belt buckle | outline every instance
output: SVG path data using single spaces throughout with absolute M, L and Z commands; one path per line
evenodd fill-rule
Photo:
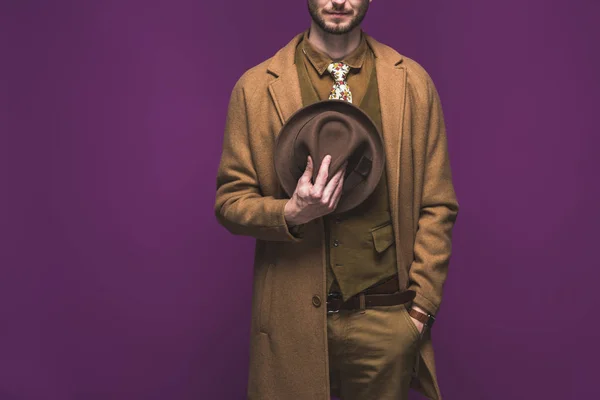
M 340 312 L 340 309 L 330 310 L 329 307 L 330 302 L 329 301 L 330 298 L 334 298 L 337 299 L 342 297 L 341 294 L 342 293 L 335 292 L 331 292 L 333 293 L 328 293 L 327 298 L 326 304 L 327 306 L 327 314 L 336 314 Z

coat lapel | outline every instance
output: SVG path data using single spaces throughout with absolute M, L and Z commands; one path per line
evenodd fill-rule
M 389 183 L 390 201 L 393 220 L 398 220 L 398 215 L 393 215 L 397 210 L 400 182 L 400 161 L 402 137 L 402 125 L 404 117 L 404 111 L 406 80 L 405 69 L 401 63 L 403 57 L 394 50 L 381 44 L 367 34 L 367 40 L 375 56 L 375 63 L 378 82 L 384 144 L 386 159 L 386 171 Z
M 272 74 L 276 77 L 269 85 L 269 92 L 279 117 L 281 123 L 284 124 L 294 112 L 302 107 L 302 100 L 299 80 L 294 62 L 295 49 L 302 37 L 303 33 L 296 36 L 274 56 L 268 66 L 268 72 Z

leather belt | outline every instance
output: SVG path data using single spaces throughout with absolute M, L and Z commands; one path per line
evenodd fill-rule
M 389 294 L 367 294 L 361 293 L 353 296 L 344 302 L 342 298 L 335 298 L 328 295 L 327 304 L 327 313 L 335 313 L 341 310 L 353 310 L 361 308 L 361 296 L 364 296 L 364 308 L 368 308 L 378 306 L 388 306 L 406 303 L 413 300 L 416 296 L 416 292 L 412 290 L 408 290 Z
M 340 293 L 330 293 L 327 298 L 327 313 L 336 313 L 342 310 L 350 310 L 380 306 L 388 306 L 406 303 L 411 301 L 416 297 L 416 292 L 412 290 L 399 291 L 397 276 L 393 276 L 392 278 L 382 283 L 367 289 L 355 295 L 344 301 Z M 361 306 L 361 301 L 364 302 Z

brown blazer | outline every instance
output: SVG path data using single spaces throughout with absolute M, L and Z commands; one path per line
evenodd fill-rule
M 294 50 L 302 34 L 298 34 L 272 57 L 244 73 L 234 87 L 229 104 L 221 159 L 218 171 L 215 210 L 218 221 L 233 234 L 251 236 L 257 239 L 254 264 L 248 398 L 260 400 L 291 398 L 299 400 L 329 400 L 325 276 L 325 256 L 322 217 L 306 224 L 303 239 L 297 238 L 289 232 L 284 217 L 285 198 L 277 180 L 272 161 L 275 139 L 284 121 L 302 105 L 298 76 L 294 64 Z M 452 182 L 442 110 L 439 97 L 431 78 L 420 65 L 367 35 L 367 40 L 374 53 L 380 95 L 390 203 L 397 254 L 398 275 L 402 286 L 418 292 L 415 301 L 434 314 L 438 313 L 451 252 L 451 232 L 459 210 Z M 423 340 L 420 351 L 419 386 L 415 388 L 430 399 L 442 399 L 436 377 L 433 346 L 430 331 Z

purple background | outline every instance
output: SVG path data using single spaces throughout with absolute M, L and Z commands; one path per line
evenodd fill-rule
M 227 101 L 232 87 L 243 71 L 268 57 L 309 24 L 305 1 L 202 1 L 198 0 L 142 1 L 0 1 L 0 159 L 2 230 L 0 261 L 0 400 L 143 399 L 241 399 L 245 397 L 253 240 L 231 235 L 217 224 L 212 211 Z M 598 309 L 600 199 L 597 125 L 600 60 L 597 49 L 599 1 L 524 0 L 375 1 L 363 26 L 368 33 L 422 64 L 435 80 L 444 105 L 454 179 L 461 210 L 455 229 L 453 257 L 445 297 L 434 332 L 440 384 L 446 399 L 600 399 L 597 381 L 600 330 L 595 315 Z

